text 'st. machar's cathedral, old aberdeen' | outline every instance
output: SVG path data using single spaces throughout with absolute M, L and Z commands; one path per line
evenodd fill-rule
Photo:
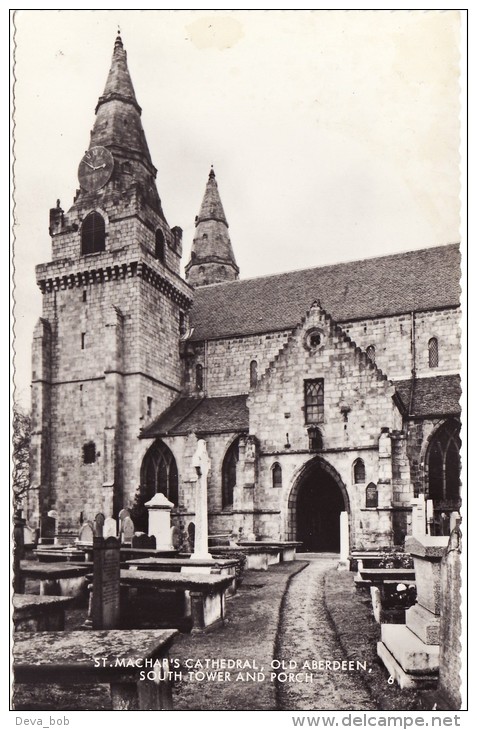
M 34 331 L 32 391 L 33 405 L 32 482 L 27 519 L 35 525 L 53 509 L 57 514 L 59 534 L 71 536 L 98 512 L 115 517 L 123 507 L 129 507 L 137 530 L 147 530 L 144 503 L 160 491 L 175 505 L 171 516 L 185 543 L 193 538 L 197 476 L 192 460 L 199 439 L 205 440 L 211 463 L 208 478 L 209 533 L 247 540 L 302 540 L 305 549 L 320 551 L 340 549 L 340 513 L 347 512 L 351 548 L 399 545 L 410 531 L 412 506 L 419 494 L 433 500 L 435 526 L 445 530 L 447 515 L 460 508 L 459 413 L 460 256 L 456 244 L 241 281 L 214 172 L 210 171 L 195 229 L 190 259 L 181 278 L 182 230 L 167 223 L 155 183 L 156 171 L 150 156 L 121 38 L 118 34 L 104 92 L 99 99 L 89 147 L 79 163 L 79 190 L 67 214 L 58 205 L 50 211 L 51 261 L 37 267 L 37 281 L 43 295 L 43 311 Z

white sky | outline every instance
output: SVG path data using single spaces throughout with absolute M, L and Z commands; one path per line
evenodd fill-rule
M 88 143 L 97 100 L 103 91 L 119 24 L 153 162 L 158 170 L 158 187 L 168 223 L 184 228 L 184 264 L 188 261 L 194 228 L 211 162 L 214 168 L 242 278 L 459 241 L 459 13 L 435 11 L 50 11 L 19 11 L 15 17 L 15 149 L 16 383 L 20 400 L 29 403 L 31 335 L 41 311 L 41 296 L 35 284 L 34 265 L 51 259 L 47 216 L 59 197 L 65 211 L 71 206 L 77 185 L 77 166 Z

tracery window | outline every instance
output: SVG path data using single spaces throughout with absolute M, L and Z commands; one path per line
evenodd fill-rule
M 324 381 L 322 377 L 318 379 L 308 380 L 304 380 L 305 394 L 305 423 L 315 423 L 322 422 L 324 417 Z
M 237 464 L 239 460 L 239 439 L 236 439 L 228 449 L 225 455 L 222 467 L 222 507 L 225 509 L 233 506 L 233 499 L 234 489 L 236 485 L 237 471 Z

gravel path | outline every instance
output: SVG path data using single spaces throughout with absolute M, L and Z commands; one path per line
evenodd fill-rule
M 276 670 L 282 681 L 276 680 L 278 710 L 372 710 L 376 707 L 359 675 L 362 670 L 352 671 L 349 663 L 341 664 L 339 670 L 324 667 L 308 668 L 304 663 L 316 661 L 346 662 L 346 658 L 335 635 L 324 604 L 324 573 L 337 565 L 336 556 L 306 554 L 306 558 L 310 561 L 309 566 L 291 579 L 281 610 L 281 619 L 276 652 L 276 657 L 284 663 L 284 667 Z M 312 681 L 305 681 L 305 674 L 313 674 Z

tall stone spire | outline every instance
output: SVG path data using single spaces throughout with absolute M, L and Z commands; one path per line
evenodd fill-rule
M 96 117 L 91 136 L 89 148 L 100 146 L 105 147 L 111 152 L 115 160 L 115 176 L 117 181 L 127 173 L 124 183 L 138 183 L 142 188 L 149 204 L 163 217 L 161 205 L 155 184 L 157 171 L 152 162 L 141 121 L 141 108 L 138 104 L 127 64 L 127 55 L 119 31 L 114 46 L 111 64 L 103 94 L 99 98 L 95 111 Z
M 208 284 L 224 282 L 238 279 L 239 269 L 236 263 L 228 231 L 228 226 L 219 193 L 214 170 L 212 165 L 199 214 L 195 221 L 196 230 L 192 245 L 191 258 L 185 269 L 186 279 L 190 285 L 196 287 Z

